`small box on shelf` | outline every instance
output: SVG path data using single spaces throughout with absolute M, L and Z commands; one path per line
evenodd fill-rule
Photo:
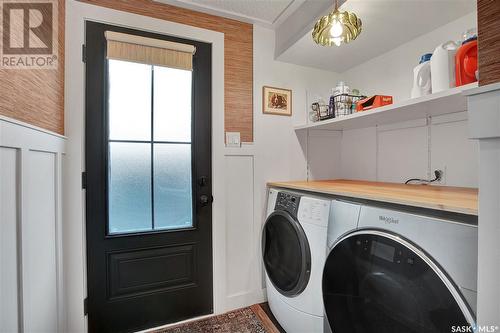
M 364 111 L 383 106 L 392 104 L 393 102 L 393 98 L 392 96 L 380 95 L 375 95 L 368 98 L 363 99 L 357 102 L 356 109 L 357 112 Z

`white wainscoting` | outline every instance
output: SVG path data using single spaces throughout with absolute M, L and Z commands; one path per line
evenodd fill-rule
M 225 166 L 226 230 L 226 295 L 227 299 L 226 306 L 230 309 L 249 305 L 262 299 L 254 296 L 261 290 L 259 283 L 260 277 L 258 269 L 260 261 L 258 249 L 260 225 L 255 219 L 254 208 L 254 158 L 252 154 L 231 155 L 225 154 Z
M 341 142 L 341 178 L 401 183 L 410 178 L 434 178 L 434 170 L 439 169 L 444 171 L 444 176 L 439 185 L 471 187 L 478 187 L 478 161 L 479 155 L 477 142 L 468 139 L 467 124 L 467 112 L 463 111 L 446 115 L 381 126 L 343 131 Z
M 4 117 L 0 117 L 0 306 L 0 332 L 62 332 L 64 318 L 61 231 L 62 226 L 61 163 L 64 152 L 65 137 Z

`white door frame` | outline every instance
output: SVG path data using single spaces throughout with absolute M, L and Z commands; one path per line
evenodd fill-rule
M 224 34 L 213 31 L 87 4 L 72 0 L 66 0 L 65 67 L 65 133 L 67 137 L 67 153 L 63 162 L 64 170 L 64 209 L 63 238 L 65 278 L 66 332 L 87 332 L 87 326 L 83 311 L 83 300 L 86 296 L 85 194 L 81 188 L 81 174 L 84 170 L 84 140 L 85 130 L 84 125 L 85 77 L 84 64 L 82 60 L 82 46 L 84 42 L 84 21 L 89 20 L 206 42 L 212 44 L 212 178 L 214 199 L 212 220 L 213 226 L 213 277 L 214 313 L 223 313 L 226 309 L 225 301 L 226 271 L 225 265 L 226 259 L 225 230 L 224 141 Z

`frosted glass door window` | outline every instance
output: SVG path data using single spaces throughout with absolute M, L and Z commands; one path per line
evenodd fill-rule
M 155 118 L 154 127 L 154 137 L 156 141 L 191 142 L 191 85 L 192 81 L 191 76 L 191 71 L 182 70 L 164 67 L 155 67 L 154 80 L 155 93 L 154 94 L 154 114 Z
M 150 65 L 114 60 L 109 60 L 109 138 L 113 140 L 150 140 L 151 136 L 151 83 L 152 73 Z
M 192 119 L 192 75 L 191 71 L 174 69 L 114 60 L 108 60 L 109 85 L 108 110 L 109 147 L 108 160 L 108 234 L 115 234 L 189 228 L 193 226 L 192 158 L 191 131 Z
M 154 185 L 155 205 L 154 210 L 156 225 L 160 229 L 178 228 L 192 225 L 192 210 L 191 153 L 191 144 L 154 144 Z
M 109 179 L 109 218 L 110 222 L 109 229 L 109 233 L 148 231 L 151 228 L 151 221 L 152 217 L 151 204 L 151 152 L 150 145 L 145 143 L 131 143 L 111 142 L 109 146 L 109 166 L 110 170 Z

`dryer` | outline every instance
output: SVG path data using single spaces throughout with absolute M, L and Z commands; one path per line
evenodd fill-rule
M 425 333 L 452 332 L 452 327 L 475 326 L 475 315 L 477 280 L 477 226 L 470 224 L 387 209 L 338 201 L 333 201 L 332 206 L 332 215 L 328 233 L 328 254 L 323 274 L 322 286 L 325 311 L 325 327 L 328 331 L 366 333 L 370 332 Z
M 262 242 L 263 261 L 266 273 L 266 286 L 269 305 L 274 315 L 282 327 L 289 333 L 303 333 L 316 332 L 321 333 L 323 329 L 324 315 L 321 290 L 321 280 L 326 254 L 327 229 L 330 209 L 330 200 L 294 192 L 269 189 L 267 216 L 263 229 Z

